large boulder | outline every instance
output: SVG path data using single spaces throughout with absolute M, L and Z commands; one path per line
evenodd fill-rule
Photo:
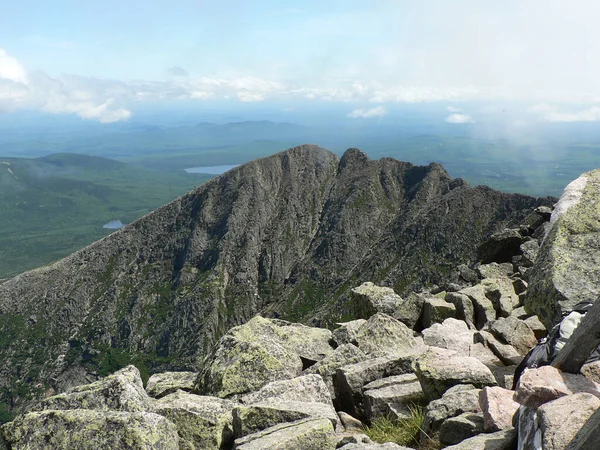
M 430 402 L 425 408 L 422 426 L 422 440 L 438 432 L 444 422 L 449 418 L 457 416 L 464 413 L 476 413 L 481 412 L 479 397 L 480 389 L 476 389 L 471 386 L 458 386 L 449 390 L 439 399 Z
M 405 324 L 383 313 L 377 313 L 368 319 L 358 330 L 356 334 L 356 342 L 358 347 L 364 352 L 373 356 L 396 355 L 403 354 L 418 346 L 418 342 L 414 338 L 412 330 L 408 328 Z
M 171 450 L 179 450 L 180 439 L 175 425 L 163 416 L 147 412 L 123 412 L 75 409 L 77 410 L 53 410 L 29 413 L 19 416 L 14 421 L 2 426 L 2 432 L 11 449 L 43 450 L 47 449 L 92 450 L 102 449 Z
M 423 306 L 422 321 L 424 328 L 428 328 L 437 323 L 441 323 L 447 319 L 456 317 L 456 306 L 452 303 L 440 298 L 432 297 L 425 299 Z
M 514 316 L 504 317 L 494 321 L 489 324 L 489 331 L 497 338 L 513 347 L 523 356 L 527 354 L 531 348 L 535 346 L 537 342 L 535 335 L 532 329 L 523 321 Z
M 333 450 L 336 448 L 337 440 L 332 423 L 326 419 L 318 419 L 310 418 L 289 423 L 281 424 L 235 440 L 235 450 Z
M 162 398 L 154 403 L 153 412 L 165 417 L 174 423 L 181 438 L 187 445 L 188 449 L 212 449 L 216 450 L 230 446 L 233 442 L 232 419 L 232 411 L 236 404 L 230 401 L 214 397 L 200 396 L 181 391 L 177 391 Z
M 308 327 L 275 319 L 268 319 L 256 316 L 245 324 L 232 329 L 220 339 L 215 349 L 206 361 L 197 381 L 197 388 L 200 393 L 219 396 L 223 398 L 256 390 L 271 381 L 293 378 L 300 374 L 303 368 L 303 361 L 319 361 L 334 351 L 331 345 L 332 337 L 331 332 L 325 329 Z
M 302 401 L 324 403 L 333 407 L 331 397 L 328 389 L 322 378 L 318 375 L 314 374 L 309 374 L 286 380 L 280 380 L 268 383 L 259 390 L 245 395 L 241 397 L 242 404 L 250 404 L 268 401 L 295 401 L 300 400 Z
M 486 432 L 491 432 L 511 428 L 513 417 L 520 405 L 513 400 L 513 391 L 499 387 L 486 387 L 481 390 L 479 398 L 480 406 L 483 412 L 484 424 L 484 428 Z
M 464 413 L 460 415 L 449 419 L 444 422 L 440 428 L 439 437 L 440 442 L 446 445 L 450 445 L 457 444 L 467 439 L 482 433 L 484 430 L 484 421 L 482 413 Z
M 413 364 L 413 369 L 421 384 L 427 399 L 439 399 L 450 387 L 461 384 L 470 384 L 476 387 L 493 386 L 497 384 L 492 372 L 480 361 L 474 357 L 462 356 L 451 350 L 431 347 L 428 351 L 417 357 Z
M 548 330 L 557 322 L 563 312 L 570 311 L 575 304 L 584 300 L 595 301 L 600 295 L 600 227 L 600 169 L 596 169 L 582 175 L 568 185 L 552 213 L 551 226 L 538 253 L 536 263 L 529 273 L 529 283 L 528 294 L 525 299 L 525 306 L 538 316 Z
M 150 410 L 151 400 L 144 389 L 139 371 L 136 367 L 131 365 L 93 383 L 72 388 L 68 391 L 45 399 L 32 409 L 37 410 L 63 410 L 76 409 L 105 410 L 138 412 Z
M 370 383 L 365 386 L 363 394 L 366 419 L 371 420 L 377 417 L 390 417 L 402 415 L 406 417 L 410 417 L 410 412 L 409 407 L 414 404 L 420 404 L 423 400 L 423 394 L 421 386 L 413 373 L 383 378 Z
M 467 324 L 463 321 L 452 318 L 448 318 L 441 323 L 437 323 L 422 331 L 424 345 L 450 349 L 464 354 L 469 355 L 474 343 L 474 332 L 468 328 Z
M 332 334 L 334 340 L 337 345 L 350 344 L 356 345 L 356 335 L 361 326 L 366 323 L 366 319 L 357 319 L 348 322 L 338 323 L 338 327 L 334 329 Z

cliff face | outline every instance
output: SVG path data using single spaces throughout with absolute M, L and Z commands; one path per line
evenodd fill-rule
M 471 188 L 461 180 L 454 180 L 436 163 L 423 168 L 391 159 L 371 161 L 359 150 L 351 149 L 340 160 L 333 153 L 308 144 L 236 168 L 90 246 L 54 264 L 18 276 L 0 284 L 0 400 L 12 409 L 28 399 L 90 380 L 131 362 L 149 372 L 170 369 L 196 368 L 217 338 L 233 325 L 243 323 L 259 312 L 293 319 L 320 321 L 345 317 L 345 292 L 366 280 L 393 286 L 401 294 L 427 284 L 448 280 L 452 267 L 475 258 L 475 249 L 485 236 L 511 223 L 518 223 L 536 206 L 550 202 L 521 195 L 500 193 L 484 187 Z

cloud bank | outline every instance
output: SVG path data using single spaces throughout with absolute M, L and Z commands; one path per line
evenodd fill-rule
M 376 107 L 369 109 L 356 109 L 349 113 L 347 117 L 356 118 L 368 118 L 381 117 L 386 114 L 386 109 L 382 106 L 378 106 L 380 107 Z
M 450 115 L 445 119 L 446 122 L 454 124 L 462 124 L 473 123 L 475 122 L 471 116 L 467 114 L 461 113 L 454 113 Z

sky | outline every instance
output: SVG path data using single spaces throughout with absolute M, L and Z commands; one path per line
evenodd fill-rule
M 442 102 L 447 109 L 446 122 L 459 125 L 476 122 L 478 118 L 463 106 L 471 103 L 517 105 L 537 120 L 552 122 L 600 122 L 600 9 L 600 3 L 590 0 L 413 0 L 308 0 L 298 1 L 276 0 L 190 0 L 18 1 L 0 0 L 0 114 L 27 108 L 54 114 L 73 114 L 103 123 L 129 120 L 136 105 L 169 101 L 202 102 L 220 100 L 285 104 L 334 102 L 347 103 L 347 117 L 363 121 L 386 115 L 396 104 Z

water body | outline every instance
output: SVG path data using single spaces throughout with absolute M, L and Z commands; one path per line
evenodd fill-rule
M 194 173 L 211 174 L 216 175 L 221 174 L 239 165 L 222 165 L 220 166 L 206 166 L 189 168 L 183 169 L 188 173 Z
M 125 226 L 120 220 L 112 220 L 103 225 L 103 228 L 108 229 L 119 229 Z

